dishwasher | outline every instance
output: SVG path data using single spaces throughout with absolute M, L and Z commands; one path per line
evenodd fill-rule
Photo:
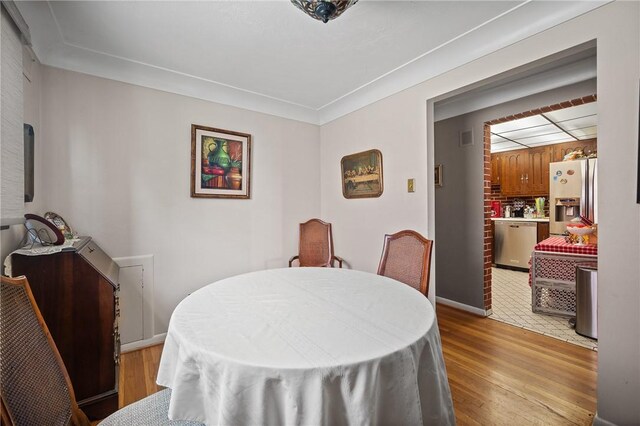
M 495 254 L 494 259 L 496 265 L 505 266 L 529 270 L 529 261 L 533 250 L 537 242 L 537 222 L 515 221 L 496 221 L 494 222 L 495 228 Z

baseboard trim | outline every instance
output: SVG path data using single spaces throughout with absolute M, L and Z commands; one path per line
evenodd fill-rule
M 598 413 L 596 411 L 592 425 L 595 426 L 616 426 L 615 424 L 599 417 Z
M 436 302 L 445 305 L 449 306 L 465 311 L 481 316 L 486 317 L 492 314 L 492 310 L 486 310 L 478 308 L 447 299 L 440 297 L 436 297 Z
M 130 352 L 151 346 L 153 346 L 164 342 L 167 333 L 161 333 L 154 336 L 148 339 L 141 340 L 121 345 L 121 353 L 125 353 Z

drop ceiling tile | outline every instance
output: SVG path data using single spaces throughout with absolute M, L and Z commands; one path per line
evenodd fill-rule
M 558 125 L 563 128 L 569 128 L 570 125 L 572 129 L 573 128 L 591 126 L 598 126 L 598 115 L 584 115 L 586 116 L 573 118 L 569 120 L 558 121 Z
M 595 139 L 597 138 L 597 134 L 588 134 L 590 135 L 580 136 L 577 138 L 580 140 L 584 140 Z
M 491 144 L 491 152 L 502 149 L 506 147 L 511 147 L 515 144 L 514 143 L 509 141 L 505 141 L 505 142 Z M 522 147 L 520 145 L 516 144 L 515 145 Z
M 491 152 L 499 152 L 520 149 L 526 146 L 535 147 L 573 141 L 591 139 L 597 137 L 597 103 L 594 102 L 551 112 L 536 116 L 512 121 L 491 126 L 492 137 Z M 564 133 L 561 129 L 568 130 Z M 552 120 L 555 124 L 548 122 Z M 514 143 L 509 141 L 519 142 Z
M 520 149 L 524 148 L 523 146 L 516 143 L 511 142 L 507 142 L 505 143 L 501 143 L 497 145 L 492 145 L 491 150 L 491 152 L 499 152 L 512 150 L 516 149 Z
M 530 147 L 532 147 L 531 148 L 543 146 L 556 144 L 564 142 L 571 142 L 569 141 L 563 141 L 559 142 L 554 140 L 555 141 L 540 141 L 531 143 L 531 142 L 526 145 Z M 570 140 L 573 141 L 573 140 L 574 139 Z
M 588 127 L 579 129 L 571 130 L 571 134 L 572 134 L 580 139 L 584 139 L 590 136 L 591 137 L 596 137 L 597 135 L 597 126 L 590 126 L 592 127 Z
M 575 120 L 563 121 L 559 122 L 558 125 L 565 130 L 570 133 L 574 131 L 574 130 L 578 130 L 588 128 L 594 128 L 598 126 L 597 120 L 595 119 L 591 117 L 587 117 L 577 118 Z
M 503 142 L 507 140 L 506 139 L 498 135 L 492 134 L 491 137 L 491 143 L 499 142 Z
M 511 121 L 494 125 L 491 126 L 491 133 L 501 134 L 503 133 L 530 127 L 539 126 L 549 124 L 547 120 L 542 117 L 538 115 L 539 116 L 534 116 Z
M 556 143 L 571 141 L 576 140 L 563 132 L 559 132 L 557 133 L 549 134 L 525 138 L 513 139 L 518 142 L 526 145 L 538 143 L 549 142 L 558 142 Z
M 535 136 L 557 133 L 559 130 L 555 125 L 546 122 L 546 124 L 538 126 L 524 128 L 507 132 L 499 133 L 503 136 L 513 140 Z
M 590 103 L 562 109 L 546 113 L 544 115 L 553 121 L 563 121 L 591 115 L 597 115 L 597 102 Z

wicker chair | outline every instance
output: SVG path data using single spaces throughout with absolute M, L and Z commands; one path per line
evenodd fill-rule
M 14 279 L 2 276 L 0 287 L 0 354 L 1 412 L 2 424 L 19 426 L 44 425 L 90 425 L 89 420 L 78 406 L 68 373 L 34 299 L 27 280 L 24 276 Z M 170 421 L 167 416 L 170 394 L 170 390 L 166 389 L 128 406 L 111 415 L 101 425 L 158 425 L 195 426 L 201 424 L 192 422 Z
M 418 290 L 426 296 L 428 292 L 430 267 L 433 241 L 427 239 L 415 231 L 405 230 L 397 233 L 385 236 L 383 251 L 378 269 L 378 274 L 392 278 L 404 283 Z
M 298 259 L 300 267 L 333 267 L 334 261 L 338 261 L 339 267 L 342 268 L 343 259 L 334 255 L 331 223 L 326 223 L 319 219 L 312 219 L 300 225 L 299 255 L 293 256 L 289 261 L 289 267 L 291 267 L 294 260 Z
M 89 421 L 83 412 L 79 409 L 67 371 L 37 306 L 25 276 L 15 279 L 1 277 L 0 293 L 0 375 L 3 423 L 15 425 L 90 425 Z

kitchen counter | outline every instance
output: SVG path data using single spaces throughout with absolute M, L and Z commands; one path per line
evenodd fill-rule
M 513 217 L 509 218 L 491 218 L 491 220 L 496 221 L 511 221 L 530 222 L 544 222 L 548 223 L 549 222 L 549 218 L 526 218 L 516 217 Z

